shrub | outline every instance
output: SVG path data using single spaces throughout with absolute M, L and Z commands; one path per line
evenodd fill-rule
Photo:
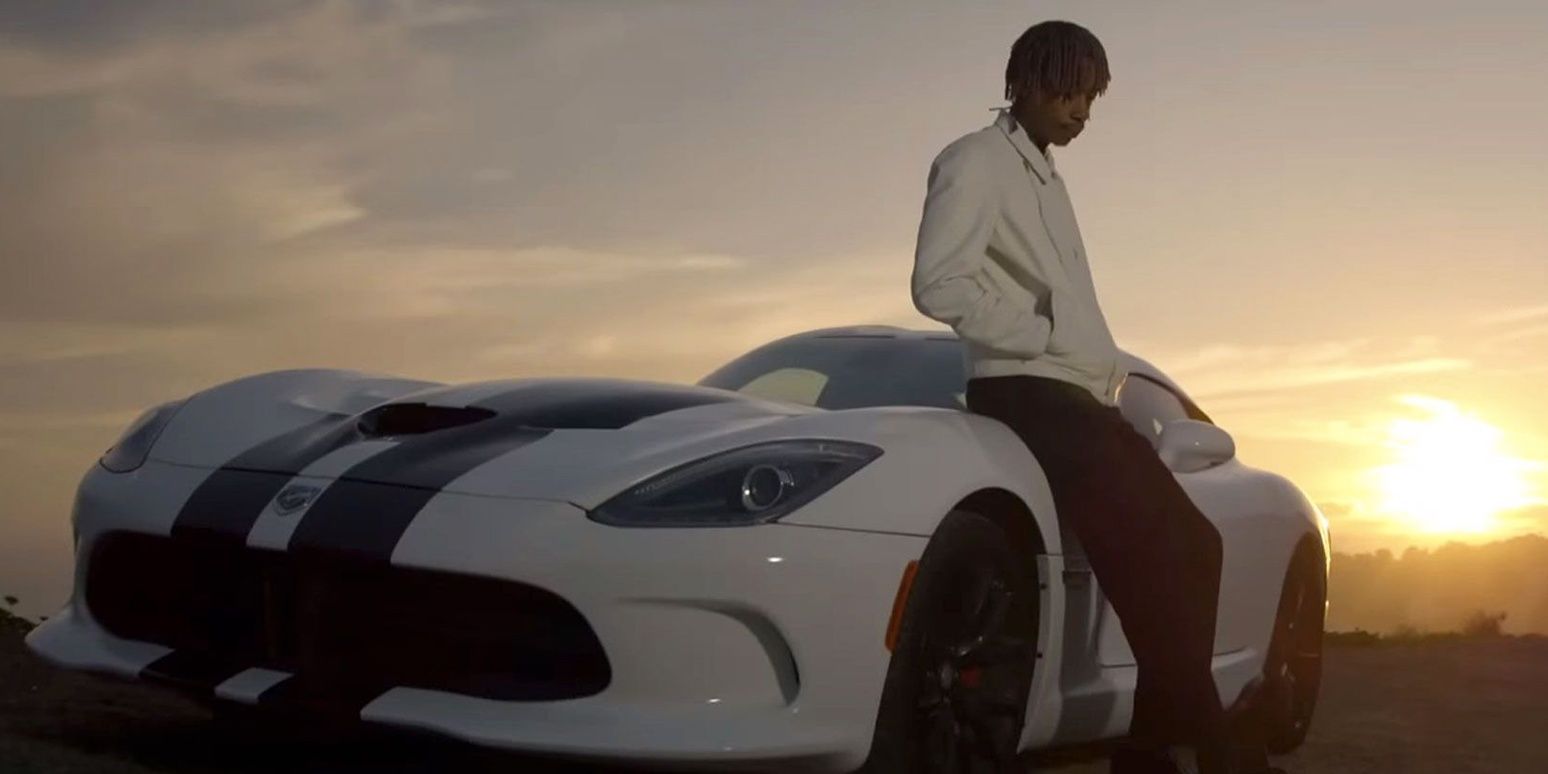
M 1371 646 L 1381 644 L 1382 640 L 1381 635 L 1357 628 L 1353 631 L 1342 631 L 1326 632 L 1324 636 L 1324 643 L 1331 646 Z
M 1491 613 L 1481 610 L 1477 610 L 1470 614 L 1462 625 L 1461 632 L 1466 637 L 1499 637 L 1503 635 L 1502 623 L 1507 616 L 1506 612 Z

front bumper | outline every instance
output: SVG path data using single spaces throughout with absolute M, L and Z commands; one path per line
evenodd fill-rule
M 433 731 L 475 743 L 514 750 L 672 765 L 735 765 L 841 771 L 859 766 L 869 748 L 888 659 L 884 637 L 901 572 L 924 551 L 925 538 L 791 525 L 706 529 L 625 529 L 596 524 L 569 503 L 440 493 L 420 511 L 391 554 L 391 565 L 522 583 L 555 594 L 580 612 L 605 651 L 610 677 L 602 690 L 576 699 L 511 701 L 401 685 L 362 698 L 357 715 L 364 720 Z M 207 471 L 153 462 L 132 476 L 92 472 L 83 483 L 75 505 L 80 557 L 90 557 L 95 541 L 116 530 L 168 535 L 173 513 Z M 165 644 L 114 636 L 84 601 L 85 567 L 77 567 L 77 592 L 68 607 L 29 635 L 28 645 L 60 666 L 131 677 L 154 676 L 173 654 Z M 256 664 L 229 674 L 217 671 L 205 691 L 222 699 L 255 704 L 282 695 L 288 672 Z

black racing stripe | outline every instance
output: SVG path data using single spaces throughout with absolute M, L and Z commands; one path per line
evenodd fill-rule
M 349 481 L 384 484 L 437 491 L 454 479 L 498 456 L 541 439 L 553 431 L 524 425 L 520 418 L 498 417 L 474 424 L 447 428 L 426 434 L 397 436 L 398 444 L 356 464 L 339 476 L 339 484 Z M 320 503 L 328 498 L 333 486 L 321 495 Z
M 260 706 L 303 709 L 309 713 L 334 718 L 356 720 L 365 706 L 393 687 L 385 682 L 369 683 L 354 683 L 322 682 L 300 675 L 292 675 L 271 686 L 259 695 L 257 702 Z
M 420 508 L 446 484 L 493 458 L 539 439 L 555 428 L 618 429 L 650 416 L 679 409 L 741 399 L 735 393 L 676 384 L 604 379 L 547 379 L 515 382 L 507 391 L 469 405 L 496 413 L 489 419 L 394 436 L 399 444 L 348 469 L 307 511 L 288 544 L 293 551 L 340 552 L 384 562 Z M 292 476 L 317 459 L 341 447 L 364 439 L 357 417 L 333 415 L 270 439 L 226 462 L 195 490 L 173 524 L 172 534 L 241 546 L 262 512 Z M 461 387 L 448 387 L 441 391 L 415 393 L 415 401 L 434 402 L 441 393 L 453 397 Z
M 425 503 L 437 494 L 437 490 L 414 487 L 401 487 L 350 480 L 340 480 L 333 483 L 307 512 L 290 538 L 287 549 L 298 554 L 319 553 L 385 563 L 403 534 Z
M 174 650 L 142 668 L 139 673 L 141 678 L 166 684 L 191 693 L 210 695 L 216 686 L 233 676 L 243 671 L 246 667 L 229 659 L 194 650 Z
M 172 536 L 242 546 L 262 511 L 294 474 L 324 455 L 359 438 L 353 417 L 331 415 L 272 438 L 237 455 L 199 484 L 173 522 Z
M 492 459 L 543 438 L 555 428 L 617 429 L 649 416 L 691 406 L 737 400 L 737 395 L 674 384 L 590 379 L 553 379 L 520 382 L 507 391 L 468 405 L 496 412 L 494 418 L 442 428 L 432 432 L 398 436 L 401 443 L 352 467 L 331 484 L 305 514 L 290 538 L 288 549 L 295 554 L 342 557 L 387 564 L 397 544 L 423 506 L 453 480 Z M 415 400 L 435 401 L 435 394 L 418 393 Z
M 498 411 L 502 419 L 540 428 L 618 429 L 641 419 L 678 409 L 743 399 L 734 393 L 686 385 L 618 380 L 575 379 L 571 380 L 547 380 L 518 385 L 513 389 L 470 405 Z
M 326 554 L 386 564 L 403 533 L 424 505 L 448 483 L 489 460 L 543 438 L 552 431 L 524 426 L 518 418 L 499 418 L 420 435 L 404 436 L 399 444 L 353 466 L 323 492 L 305 514 L 291 536 L 287 549 L 298 554 Z
M 224 469 L 241 469 L 296 474 L 312 462 L 343 446 L 363 439 L 356 425 L 358 416 L 331 414 L 270 439 L 238 455 L 223 465 Z

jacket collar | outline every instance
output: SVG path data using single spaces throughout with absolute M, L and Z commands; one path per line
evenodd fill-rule
M 1009 107 L 995 108 L 998 114 L 993 124 L 1004 135 L 1023 158 L 1028 170 L 1037 176 L 1041 183 L 1047 184 L 1051 178 L 1058 177 L 1052 156 L 1039 150 L 1028 134 L 1019 124 L 1011 113 Z

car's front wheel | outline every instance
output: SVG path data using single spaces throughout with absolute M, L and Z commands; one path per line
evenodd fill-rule
M 1300 746 L 1306 738 L 1320 689 L 1326 596 L 1325 568 L 1317 551 L 1303 545 L 1295 554 L 1286 575 L 1272 639 L 1265 662 L 1264 689 L 1266 747 L 1272 753 L 1286 753 Z
M 1034 558 L 1018 554 L 1005 531 L 989 518 L 965 511 L 953 511 L 944 519 L 922 556 L 908 597 L 885 684 L 870 756 L 863 771 L 905 774 L 983 774 L 1014 771 L 1032 674 L 1037 660 L 1038 588 Z

